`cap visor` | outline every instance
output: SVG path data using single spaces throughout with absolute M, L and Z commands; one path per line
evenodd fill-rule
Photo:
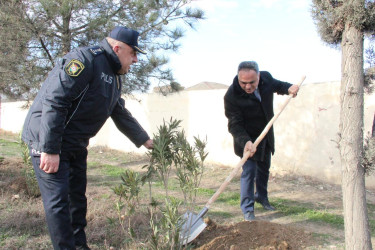
M 133 48 L 134 49 L 138 52 L 144 54 L 145 54 L 147 53 L 136 46 L 132 46 Z

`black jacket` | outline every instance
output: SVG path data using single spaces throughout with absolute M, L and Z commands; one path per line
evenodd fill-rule
M 64 150 L 68 151 L 87 147 L 90 138 L 96 135 L 107 119 L 111 117 L 118 128 L 123 133 L 138 147 L 145 143 L 149 138 L 149 136 L 125 107 L 125 103 L 121 96 L 121 82 L 120 77 L 117 73 L 121 66 L 119 59 L 105 39 L 104 39 L 99 46 L 79 48 L 68 53 L 51 71 L 38 93 L 27 115 L 23 129 L 22 138 L 29 146 L 36 150 L 47 153 L 57 154 Z
M 234 142 L 234 150 L 236 155 L 242 157 L 245 144 L 249 140 L 254 142 L 274 115 L 273 108 L 273 93 L 284 94 L 288 94 L 288 90 L 291 85 L 292 84 L 274 79 L 270 73 L 265 71 L 260 71 L 260 79 L 258 87 L 261 98 L 260 102 L 254 94 L 247 94 L 240 86 L 238 80 L 238 76 L 235 77 L 232 84 L 229 88 L 224 97 L 225 114 L 228 119 L 228 131 L 232 134 Z M 258 146 L 257 151 L 253 157 L 254 160 L 263 160 L 263 156 L 266 149 L 269 149 L 273 154 L 275 150 L 274 143 L 274 138 L 273 127 Z

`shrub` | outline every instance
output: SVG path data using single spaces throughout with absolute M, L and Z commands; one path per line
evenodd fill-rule
M 20 136 L 19 140 L 19 144 L 21 148 L 21 154 L 23 162 L 26 166 L 23 172 L 23 175 L 25 179 L 26 187 L 26 194 L 30 197 L 38 197 L 41 195 L 37 180 L 34 171 L 33 166 L 31 162 L 31 158 L 29 154 L 29 149 L 26 143 L 23 142 Z
M 141 184 L 149 183 L 149 191 L 150 203 L 147 208 L 151 233 L 147 243 L 147 248 L 154 249 L 180 249 L 182 246 L 180 235 L 181 228 L 184 222 L 180 211 L 190 211 L 194 208 L 196 195 L 204 169 L 204 161 L 207 156 L 205 149 L 207 143 L 194 136 L 194 145 L 190 145 L 183 130 L 178 130 L 181 120 L 176 120 L 171 118 L 169 122 L 164 121 L 162 125 L 158 127 L 158 133 L 154 135 L 154 149 L 148 153 L 149 157 L 149 163 L 142 168 L 147 168 L 147 172 L 141 177 L 128 169 L 122 177 L 123 184 L 113 189 L 120 198 L 116 205 L 119 216 L 120 223 L 124 231 L 134 239 L 133 230 L 128 222 L 127 230 L 123 222 L 126 216 L 129 222 L 132 213 L 136 212 L 143 213 L 139 208 L 138 197 Z M 183 202 L 170 196 L 168 190 L 168 185 L 170 178 L 170 172 L 175 167 L 180 190 L 185 198 Z M 152 183 L 156 179 L 162 183 L 165 190 L 164 202 L 159 202 L 152 194 Z

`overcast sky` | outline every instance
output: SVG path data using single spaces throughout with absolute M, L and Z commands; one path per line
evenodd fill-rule
M 307 76 L 305 83 L 336 81 L 340 80 L 341 52 L 324 44 L 318 35 L 316 27 L 311 17 L 310 10 L 311 0 L 197 0 L 196 5 L 205 11 L 207 19 L 200 21 L 195 30 L 188 30 L 182 40 L 182 46 L 178 53 L 171 55 L 171 61 L 170 65 L 178 82 L 185 87 L 191 86 L 204 81 L 216 82 L 230 85 L 236 73 L 237 67 L 241 61 L 250 60 L 257 61 L 261 70 L 267 70 L 277 79 L 294 83 L 298 82 L 303 75 Z

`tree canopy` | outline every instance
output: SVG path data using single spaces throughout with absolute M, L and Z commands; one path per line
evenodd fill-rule
M 185 28 L 194 28 L 194 24 L 199 20 L 205 18 L 202 10 L 190 7 L 192 0 L 66 0 L 0 0 L 0 33 L 1 49 L 3 57 L 0 58 L 0 90 L 3 94 L 13 97 L 33 97 L 46 75 L 60 58 L 72 49 L 81 46 L 90 46 L 96 44 L 105 37 L 114 26 L 121 25 L 140 31 L 140 46 L 147 51 L 147 55 L 139 57 L 139 61 L 125 77 L 124 93 L 129 93 L 136 90 L 146 91 L 152 82 L 163 85 L 173 82 L 173 86 L 179 87 L 178 83 L 174 82 L 173 75 L 168 66 L 168 53 L 177 51 L 180 45 L 178 40 L 183 37 Z
M 375 31 L 375 4 L 374 0 L 368 0 L 364 1 L 364 6 L 360 6 L 352 5 L 350 1 L 342 0 L 312 0 L 312 16 L 316 23 L 319 35 L 324 42 L 331 46 L 336 47 L 340 45 L 342 40 L 342 37 L 346 23 L 348 23 L 364 33 L 368 39 L 369 45 L 365 51 L 366 57 L 366 68 L 364 69 L 365 77 L 364 85 L 366 93 L 371 93 L 374 91 L 375 71 L 375 53 L 373 43 L 374 45 Z
M 340 44 L 344 28 L 345 23 L 349 23 L 356 28 L 369 35 L 374 35 L 375 25 L 375 4 L 373 0 L 366 0 L 364 7 L 353 6 L 349 1 L 341 0 L 313 0 L 312 13 L 313 18 L 316 22 L 318 29 L 318 31 L 323 41 L 329 44 L 335 45 Z

